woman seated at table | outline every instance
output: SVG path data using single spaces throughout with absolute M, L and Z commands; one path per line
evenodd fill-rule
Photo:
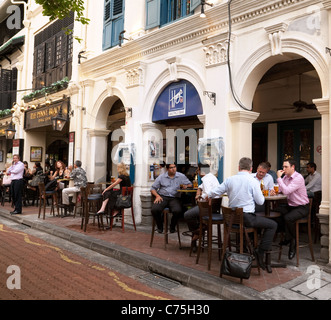
M 69 178 L 70 174 L 69 170 L 66 167 L 64 163 L 60 160 L 58 160 L 55 165 L 55 170 L 54 174 L 53 171 L 50 171 L 50 180 L 59 179 Z M 59 184 L 58 184 L 60 189 L 63 189 L 65 185 L 64 184 L 63 182 L 59 182 Z
M 125 187 L 131 187 L 131 181 L 128 173 L 126 169 L 126 165 L 123 163 L 121 163 L 117 165 L 118 177 L 113 183 L 104 190 L 102 194 L 103 196 L 103 200 L 102 205 L 99 211 L 98 210 L 98 214 L 104 214 L 107 205 L 108 203 L 108 208 L 112 210 L 113 212 L 113 216 L 116 216 L 119 212 L 119 210 L 116 210 L 115 205 L 117 197 L 118 194 L 119 196 L 122 192 L 122 188 Z M 119 184 L 121 189 L 117 190 L 112 189 L 118 184 Z

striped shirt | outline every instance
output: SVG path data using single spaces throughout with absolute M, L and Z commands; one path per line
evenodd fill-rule
M 309 203 L 309 200 L 307 195 L 307 191 L 305 186 L 305 182 L 303 176 L 299 173 L 295 171 L 290 177 L 286 175 L 282 178 L 278 178 L 277 181 L 279 185 L 279 191 L 283 193 L 285 195 L 287 195 L 287 201 L 289 206 L 294 206 L 294 207 L 302 205 L 305 205 Z

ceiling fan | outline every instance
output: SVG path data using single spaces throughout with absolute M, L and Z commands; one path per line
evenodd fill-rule
M 305 109 L 315 110 L 317 109 L 315 104 L 311 103 L 312 104 L 308 104 L 307 102 L 301 100 L 301 82 L 302 74 L 299 74 L 299 100 L 296 101 L 291 104 L 292 107 L 290 108 L 275 108 L 279 110 L 290 109 L 294 109 L 294 112 L 301 112 Z

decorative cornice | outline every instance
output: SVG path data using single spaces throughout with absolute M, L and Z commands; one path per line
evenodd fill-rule
M 327 0 L 322 2 L 323 3 L 323 7 L 327 10 L 330 10 L 331 8 L 331 0 Z
M 180 58 L 176 56 L 174 57 L 173 57 L 166 59 L 166 61 L 168 64 L 169 71 L 170 75 L 170 81 L 178 81 L 178 68 L 177 68 L 179 61 L 180 63 Z
M 330 112 L 330 102 L 329 98 L 323 98 L 319 99 L 313 99 L 313 103 L 316 105 L 318 112 L 322 115 L 328 115 Z
M 239 122 L 252 123 L 259 117 L 260 113 L 255 112 L 251 111 L 241 110 L 236 110 L 234 111 L 229 111 L 229 116 L 232 122 Z
M 111 131 L 110 130 L 100 129 L 91 129 L 87 130 L 87 132 L 90 138 L 91 137 L 104 137 L 108 136 Z
M 122 69 L 123 65 L 127 65 L 136 61 L 157 57 L 170 50 L 174 51 L 181 47 L 185 47 L 200 43 L 210 36 L 215 36 L 222 32 L 223 34 L 228 27 L 227 3 L 216 5 L 208 10 L 208 19 L 201 19 L 198 14 L 180 20 L 152 32 L 148 32 L 143 36 L 135 40 L 128 42 L 121 48 L 115 47 L 110 49 L 95 57 L 81 63 L 82 71 L 89 74 L 93 73 L 96 77 L 105 75 Z M 233 28 L 240 29 L 255 23 L 260 23 L 269 19 L 271 15 L 275 17 L 282 14 L 284 10 L 291 8 L 291 11 L 297 10 L 311 4 L 315 4 L 313 0 L 293 0 L 267 1 L 268 3 L 252 0 L 238 1 L 232 5 L 232 20 Z
M 107 90 L 108 94 L 109 97 L 113 95 L 113 86 L 114 86 L 116 81 L 116 77 L 107 77 L 109 78 L 105 78 L 104 80 L 106 83 Z
M 138 62 L 125 66 L 124 69 L 126 70 L 127 84 L 126 88 L 130 88 L 138 86 L 144 86 L 145 82 L 146 65 L 144 62 L 138 61 Z
M 280 23 L 267 27 L 264 28 L 265 30 L 268 34 L 271 47 L 271 51 L 273 56 L 275 55 L 282 54 L 282 35 L 286 30 L 288 26 L 288 24 L 284 23 Z

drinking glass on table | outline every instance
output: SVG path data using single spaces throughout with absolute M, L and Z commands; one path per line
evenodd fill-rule
M 278 184 L 275 184 L 274 186 L 274 190 L 276 194 L 277 196 L 279 192 L 279 188 Z

